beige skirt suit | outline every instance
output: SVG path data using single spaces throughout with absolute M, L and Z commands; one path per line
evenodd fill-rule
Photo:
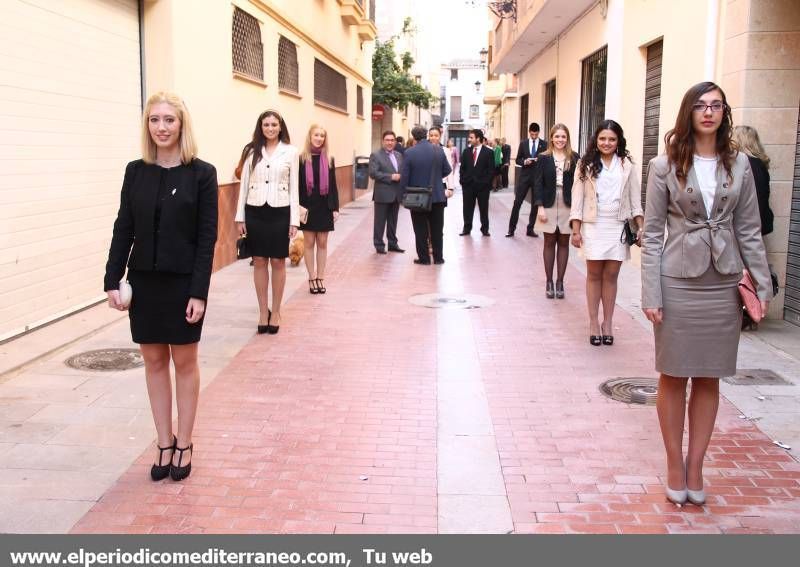
M 757 285 L 759 297 L 763 300 L 771 298 L 770 279 L 765 250 L 760 232 L 760 220 L 754 181 L 746 154 L 738 153 L 734 160 L 730 178 L 721 163 L 716 170 L 716 186 L 710 211 L 706 208 L 695 168 L 690 169 L 686 182 L 680 182 L 665 155 L 652 159 L 649 166 L 642 257 L 642 308 L 663 308 L 663 322 L 654 326 L 656 371 L 678 377 L 722 377 L 735 375 L 742 311 L 737 285 L 746 266 Z

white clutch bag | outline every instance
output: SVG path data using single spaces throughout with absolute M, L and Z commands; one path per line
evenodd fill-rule
M 119 290 L 120 302 L 124 307 L 129 307 L 132 297 L 132 287 L 127 280 L 120 280 Z

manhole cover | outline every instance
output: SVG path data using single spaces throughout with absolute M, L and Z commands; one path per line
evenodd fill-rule
M 83 370 L 111 371 L 126 370 L 143 366 L 143 359 L 139 349 L 133 349 L 123 348 L 121 349 L 101 349 L 89 351 L 77 354 L 69 358 L 65 362 L 66 365 L 76 369 Z
M 420 294 L 409 297 L 409 302 L 415 305 L 428 308 L 449 309 L 474 309 L 493 305 L 495 301 L 485 296 L 470 294 L 442 294 L 432 293 L 430 294 Z
M 640 404 L 645 405 L 656 405 L 658 379 L 653 378 L 635 377 L 633 378 L 619 378 L 606 381 L 600 385 L 600 391 L 606 396 L 614 400 L 626 403 Z
M 774 371 L 766 369 L 737 369 L 737 374 L 731 377 L 722 378 L 727 382 L 734 385 L 792 385 L 792 383 L 778 375 Z

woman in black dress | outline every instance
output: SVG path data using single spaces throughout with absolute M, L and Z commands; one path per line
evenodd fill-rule
M 285 121 L 276 110 L 267 110 L 258 117 L 251 142 L 244 148 L 247 155 L 243 167 L 235 220 L 239 235 L 247 237 L 248 245 L 254 259 L 254 283 L 259 309 L 258 333 L 278 334 L 281 321 L 281 307 L 286 279 L 286 259 L 289 253 L 289 241 L 296 235 L 299 224 L 298 178 L 298 149 L 290 145 L 290 137 Z M 269 277 L 268 266 L 272 271 L 272 307 L 270 311 L 268 300 Z
M 310 127 L 303 152 L 300 157 L 299 178 L 299 204 L 308 210 L 308 217 L 300 226 L 304 234 L 304 257 L 309 279 L 309 292 L 313 294 L 325 293 L 324 279 L 327 256 L 328 231 L 334 231 L 334 223 L 339 217 L 339 203 L 334 161 L 328 152 L 328 138 L 327 131 L 319 125 L 315 124 Z
M 151 470 L 151 478 L 156 481 L 171 476 L 176 482 L 190 475 L 193 448 L 192 437 L 200 386 L 198 351 L 210 280 L 217 229 L 217 178 L 214 166 L 195 158 L 197 150 L 188 113 L 182 100 L 172 93 L 160 92 L 150 97 L 144 110 L 142 159 L 130 162 L 125 171 L 119 211 L 114 226 L 104 281 L 110 307 L 121 310 L 128 309 L 133 341 L 139 344 L 145 363 L 145 372 L 151 408 L 158 436 L 158 453 Z M 178 416 L 177 435 L 173 434 L 170 359 L 175 367 L 176 397 Z M 133 296 L 128 308 L 120 296 L 120 281 L 125 271 L 126 260 Z

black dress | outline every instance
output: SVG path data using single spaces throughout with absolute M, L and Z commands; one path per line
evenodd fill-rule
M 128 313 L 133 342 L 140 344 L 168 344 L 179 345 L 197 343 L 201 337 L 203 321 L 191 324 L 186 321 L 186 308 L 191 297 L 205 300 L 207 296 L 217 227 L 217 191 L 216 172 L 211 165 L 196 159 L 194 164 L 165 168 L 139 161 L 129 164 L 123 188 L 120 210 L 116 221 L 106 270 L 105 289 L 116 289 L 127 259 L 129 281 L 134 291 Z
M 319 193 L 320 177 L 320 155 L 312 155 L 313 185 L 310 196 L 306 187 L 305 162 L 301 161 L 299 180 L 300 205 L 308 209 L 308 216 L 307 223 L 301 223 L 299 229 L 314 232 L 328 232 L 334 230 L 333 212 L 338 210 L 338 193 L 335 175 L 335 163 L 331 160 L 328 179 L 328 194 L 323 196 Z

